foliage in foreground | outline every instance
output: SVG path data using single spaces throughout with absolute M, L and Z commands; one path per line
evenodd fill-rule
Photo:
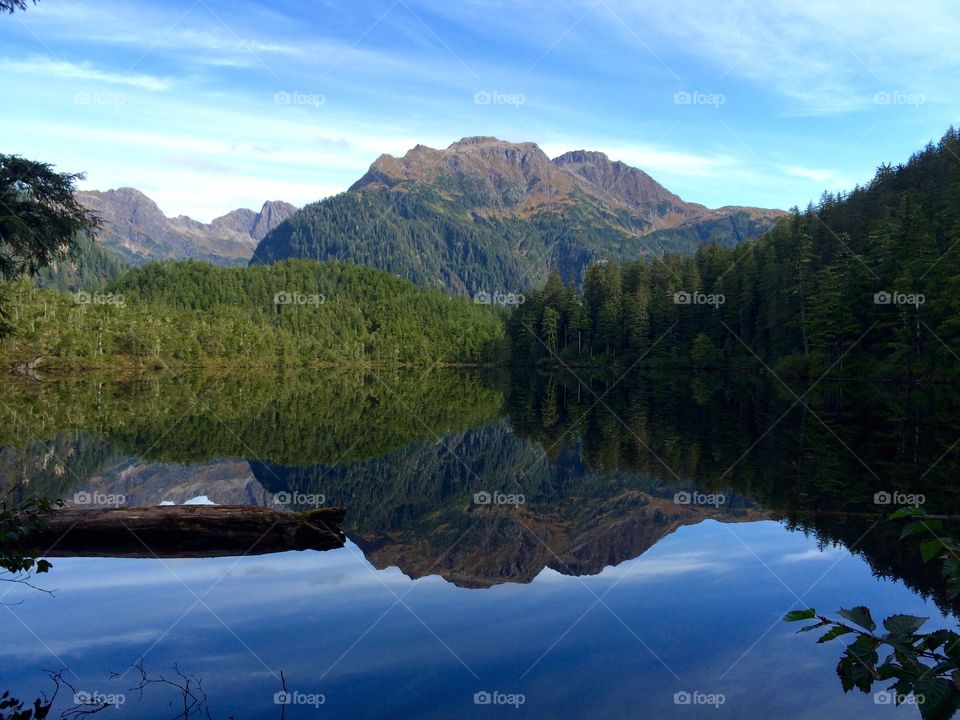
M 11 331 L 6 283 L 22 275 L 33 275 L 57 260 L 67 259 L 77 252 L 79 238 L 99 228 L 100 220 L 77 201 L 74 195 L 76 184 L 84 175 L 77 173 L 57 173 L 50 164 L 32 161 L 16 155 L 0 154 L 0 338 Z M 0 11 L 26 8 L 23 2 L 0 4 Z
M 788 622 L 817 620 L 798 632 L 827 629 L 817 642 L 824 643 L 848 635 L 855 635 L 838 663 L 837 672 L 845 693 L 855 688 L 868 694 L 877 682 L 894 681 L 886 690 L 875 694 L 875 701 L 917 705 L 923 720 L 946 720 L 953 717 L 960 708 L 960 634 L 952 630 L 940 629 L 924 633 L 919 631 L 930 618 L 901 614 L 893 615 L 882 621 L 884 631 L 880 633 L 868 607 L 859 606 L 837 611 L 842 620 L 816 614 L 814 608 L 789 612 L 783 619 Z M 928 537 L 920 542 L 920 552 L 924 562 L 940 559 L 950 595 L 955 598 L 960 592 L 960 542 L 942 534 L 943 524 L 939 518 L 928 518 L 922 509 L 909 508 L 895 512 L 890 519 L 909 517 L 914 519 L 903 528 L 901 539 L 923 535 Z
M 33 497 L 18 501 L 12 501 L 8 492 L 0 506 L 0 570 L 9 573 L 11 577 L 5 577 L 0 573 L 0 579 L 19 581 L 23 580 L 32 573 L 46 573 L 52 564 L 40 557 L 43 551 L 30 545 L 30 534 L 44 528 L 47 516 L 57 507 L 62 506 L 62 501 L 44 499 Z

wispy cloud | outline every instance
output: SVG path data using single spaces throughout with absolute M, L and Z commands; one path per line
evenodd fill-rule
M 842 555 L 849 556 L 850 552 L 842 548 L 834 547 L 823 548 L 825 549 L 812 548 L 797 552 L 785 553 L 776 558 L 776 562 L 784 564 L 791 564 L 812 561 L 830 560 L 835 562 Z
M 811 168 L 800 166 L 782 166 L 778 166 L 780 170 L 790 176 L 806 179 L 820 184 L 825 188 L 832 188 L 843 187 L 852 188 L 854 182 L 844 174 L 840 173 L 833 169 L 823 169 Z
M 244 180 L 247 196 L 294 192 L 287 200 L 301 204 L 349 186 L 382 151 L 397 155 L 419 143 L 441 148 L 462 136 L 478 134 L 538 142 L 551 157 L 574 148 L 596 149 L 644 170 L 685 199 L 713 206 L 732 204 L 789 207 L 866 180 L 880 162 L 899 160 L 954 121 L 957 80 L 950 62 L 960 44 L 960 18 L 947 0 L 923 0 L 920 8 L 852 2 L 753 0 L 704 8 L 700 0 L 637 3 L 626 0 L 575 0 L 546 9 L 536 0 L 478 0 L 441 4 L 412 0 L 400 4 L 299 6 L 250 0 L 241 13 L 225 0 L 167 5 L 139 0 L 118 0 L 109 6 L 79 0 L 64 4 L 41 3 L 4 26 L 5 100 L 16 104 L 18 121 L 0 114 L 0 149 L 50 160 L 70 170 L 86 170 L 99 188 L 134 183 L 162 166 L 169 182 L 204 183 L 190 193 L 168 188 L 159 200 L 166 211 L 211 217 L 231 208 L 236 199 L 219 196 Z M 475 103 L 478 90 L 523 95 L 525 102 L 511 106 Z M 722 104 L 677 103 L 677 91 L 724 95 Z M 324 103 L 276 103 L 275 94 L 324 98 Z M 923 104 L 896 101 L 898 93 L 925 99 Z M 214 172 L 233 177 L 207 183 Z M 886 105 L 875 98 L 882 91 L 892 98 Z
M 689 55 L 707 64 L 701 77 L 721 85 L 732 78 L 743 78 L 775 92 L 792 103 L 791 111 L 798 114 L 833 114 L 865 109 L 871 105 L 869 88 L 880 89 L 888 85 L 904 90 L 933 85 L 953 72 L 951 57 L 960 31 L 960 18 L 947 0 L 928 0 L 917 6 L 880 4 L 862 0 L 844 3 L 818 0 L 802 3 L 785 0 L 712 5 L 707 13 L 697 0 L 678 0 L 667 5 L 653 3 L 638 6 L 623 0 L 610 0 L 608 5 L 630 25 L 675 58 Z
M 48 78 L 76 81 L 89 81 L 128 86 L 153 91 L 163 91 L 172 88 L 172 81 L 168 78 L 145 74 L 118 72 L 100 69 L 88 62 L 78 63 L 56 60 L 41 56 L 35 56 L 25 60 L 6 58 L 0 59 L 0 72 L 31 75 Z

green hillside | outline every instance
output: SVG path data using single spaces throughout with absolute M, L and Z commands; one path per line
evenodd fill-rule
M 10 295 L 15 334 L 0 344 L 0 355 L 21 360 L 41 355 L 47 365 L 87 366 L 247 364 L 293 366 L 321 364 L 376 365 L 491 362 L 503 349 L 503 319 L 500 311 L 464 298 L 426 290 L 381 271 L 345 263 L 288 262 L 250 268 L 224 267 L 194 261 L 154 263 L 132 270 L 98 292 L 67 295 L 19 284 Z

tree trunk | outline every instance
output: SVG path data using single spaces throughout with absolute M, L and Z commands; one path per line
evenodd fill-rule
M 55 511 L 48 516 L 45 528 L 30 535 L 28 543 L 45 551 L 44 557 L 205 557 L 254 555 L 291 550 L 324 550 L 342 547 L 346 539 L 341 529 L 346 508 L 323 508 L 302 513 L 285 512 L 258 506 L 226 505 L 218 506 L 182 505 L 129 508 L 83 508 L 71 507 Z

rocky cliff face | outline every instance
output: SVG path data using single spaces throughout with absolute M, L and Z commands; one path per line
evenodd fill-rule
M 618 161 L 612 161 L 602 152 L 579 150 L 566 153 L 554 159 L 556 165 L 580 180 L 588 191 L 605 198 L 610 202 L 624 205 L 648 220 L 652 229 L 671 228 L 711 212 L 703 205 L 686 202 L 657 182 L 645 172 Z
M 296 207 L 287 203 L 273 201 L 265 203 L 260 212 L 247 209 L 235 210 L 206 224 L 185 216 L 167 218 L 152 199 L 132 187 L 105 191 L 86 191 L 77 193 L 78 200 L 103 218 L 103 227 L 97 237 L 97 242 L 114 255 L 125 261 L 137 264 L 152 260 L 188 258 L 205 260 L 222 264 L 240 264 L 249 260 L 257 243 L 271 230 L 296 211 Z
M 710 519 L 722 522 L 752 522 L 769 518 L 769 513 L 754 507 L 733 509 L 677 505 L 670 499 L 632 490 L 597 505 L 585 506 L 579 516 L 567 517 L 533 511 L 529 508 L 482 508 L 466 533 L 440 531 L 429 537 L 407 537 L 401 534 L 369 535 L 362 532 L 349 534 L 372 565 L 380 569 L 395 566 L 413 579 L 436 574 L 461 587 L 482 588 L 506 582 L 529 583 L 547 567 L 563 575 L 596 575 L 604 569 L 640 556 L 677 528 Z
M 255 241 L 259 242 L 271 231 L 298 210 L 295 205 L 280 201 L 266 201 L 262 207 L 260 212 L 255 214 L 253 221 L 249 227 L 249 234 Z
M 368 172 L 349 189 L 356 190 L 372 187 L 391 188 L 403 182 L 417 182 L 433 185 L 449 197 L 458 195 L 478 208 L 508 208 L 514 210 L 527 210 L 566 198 L 575 188 L 574 178 L 555 165 L 535 143 L 509 143 L 490 137 L 471 137 L 454 143 L 444 150 L 435 150 L 419 144 L 400 158 L 384 154 L 375 161 Z
M 367 173 L 351 187 L 351 191 L 378 188 L 393 188 L 404 183 L 422 183 L 436 187 L 449 198 L 457 197 L 478 208 L 499 208 L 514 215 L 546 206 L 554 208 L 579 202 L 612 210 L 622 210 L 642 218 L 649 232 L 675 227 L 701 219 L 714 219 L 746 209 L 759 216 L 778 217 L 782 211 L 757 208 L 723 208 L 711 210 L 700 204 L 686 202 L 660 184 L 644 171 L 611 159 L 602 152 L 581 150 L 568 152 L 552 160 L 534 142 L 510 143 L 492 137 L 466 137 L 444 149 L 433 149 L 419 144 L 400 158 L 384 154 L 373 163 Z

